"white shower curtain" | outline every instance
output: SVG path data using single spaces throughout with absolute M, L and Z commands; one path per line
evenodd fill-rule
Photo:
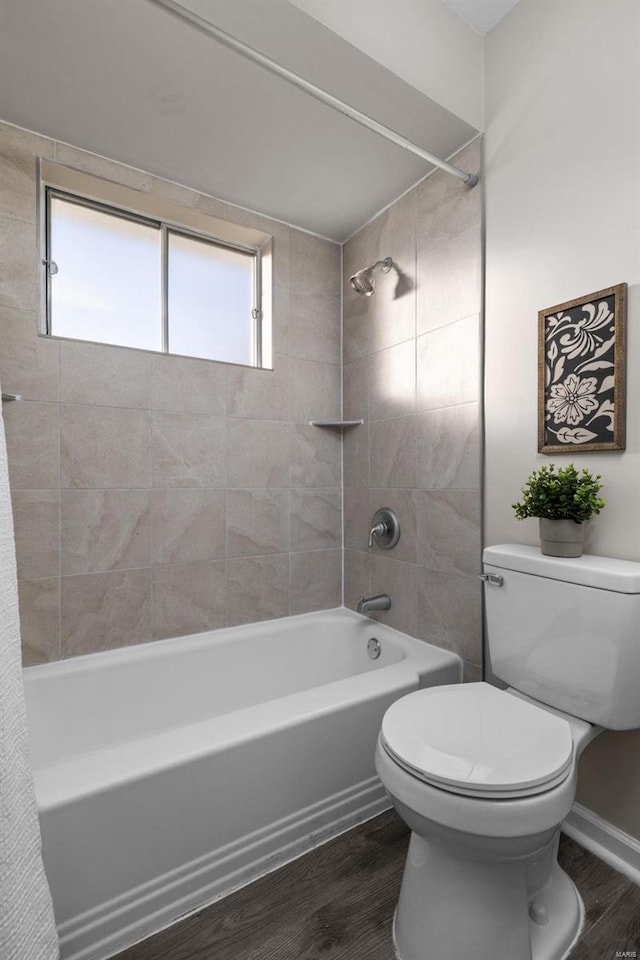
M 15 552 L 3 419 L 0 414 L 0 959 L 5 960 L 57 960 L 59 953 L 50 894 L 41 857 L 41 840 L 29 754 L 28 735 L 22 678 Z

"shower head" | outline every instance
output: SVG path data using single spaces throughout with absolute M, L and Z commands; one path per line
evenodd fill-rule
M 367 296 L 371 296 L 374 291 L 374 282 L 375 284 L 374 271 L 379 267 L 382 273 L 388 273 L 393 265 L 392 259 L 388 257 L 383 260 L 378 261 L 369 267 L 362 269 L 349 278 L 350 285 L 358 293 Z

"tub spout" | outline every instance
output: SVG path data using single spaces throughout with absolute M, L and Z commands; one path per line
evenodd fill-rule
M 360 597 L 357 609 L 358 613 L 368 616 L 370 611 L 386 611 L 390 609 L 391 605 L 391 598 L 386 594 L 381 594 L 370 598 Z

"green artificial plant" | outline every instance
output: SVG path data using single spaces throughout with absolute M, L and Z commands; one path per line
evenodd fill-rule
M 586 468 L 578 471 L 573 463 L 559 469 L 552 463 L 533 470 L 522 490 L 522 500 L 512 505 L 517 519 L 522 520 L 530 517 L 557 520 L 571 520 L 579 524 L 587 521 L 595 514 L 599 514 L 606 504 L 606 500 L 599 498 L 598 494 L 602 487 L 600 473 L 594 477 Z

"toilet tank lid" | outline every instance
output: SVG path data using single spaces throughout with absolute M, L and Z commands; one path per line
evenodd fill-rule
M 483 564 L 505 569 L 626 594 L 640 594 L 640 562 L 592 555 L 584 555 L 578 558 L 563 558 L 546 556 L 541 553 L 539 547 L 513 543 L 485 547 L 483 554 Z

